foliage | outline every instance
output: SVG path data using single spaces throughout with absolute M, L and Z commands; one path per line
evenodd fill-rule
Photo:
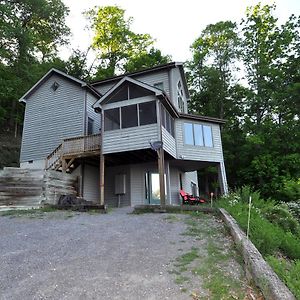
M 277 274 L 284 282 L 293 293 L 297 299 L 300 299 L 300 261 L 299 259 L 292 261 L 287 261 L 286 259 L 282 258 L 278 258 L 274 256 L 267 256 L 266 259 L 273 269 Z
M 300 175 L 300 123 L 299 119 L 300 103 L 300 49 L 300 18 L 293 15 L 284 23 L 280 26 L 274 15 L 276 5 L 264 5 L 258 4 L 247 9 L 245 17 L 242 21 L 240 27 L 231 22 L 219 22 L 206 27 L 192 45 L 193 59 L 188 64 L 189 83 L 191 87 L 191 112 L 228 119 L 222 130 L 224 154 L 229 185 L 233 188 L 249 184 L 258 189 L 265 198 L 270 197 L 279 201 L 297 201 L 298 195 L 296 182 Z M 239 73 L 238 67 L 244 71 Z
M 268 207 L 268 208 L 263 210 L 263 214 L 265 218 L 271 222 L 271 223 L 276 224 L 280 227 L 286 232 L 290 232 L 299 236 L 300 238 L 300 227 L 298 222 L 289 211 L 285 208 L 278 205 L 272 207 Z
M 249 235 L 251 240 L 263 255 L 271 255 L 281 250 L 283 254 L 292 259 L 299 258 L 300 260 L 300 247 L 299 224 L 294 223 L 295 219 L 287 212 L 283 209 L 285 217 L 273 215 L 273 213 L 280 210 L 276 205 L 274 201 L 265 201 L 254 196 L 251 210 L 250 233 Z M 246 187 L 243 191 L 239 190 L 224 197 L 218 202 L 218 206 L 223 207 L 236 219 L 242 229 L 246 232 L 248 221 L 248 214 L 249 206 L 241 196 L 246 195 L 250 188 Z M 255 195 L 250 193 L 251 196 Z
M 91 26 L 95 33 L 92 46 L 94 50 L 96 50 L 100 59 L 101 59 L 100 70 L 104 70 L 106 77 L 112 77 L 119 71 L 124 71 L 124 65 L 130 58 L 138 56 L 141 53 L 147 52 L 148 47 L 153 44 L 153 40 L 149 34 L 141 34 L 135 33 L 129 28 L 133 20 L 132 18 L 125 19 L 125 10 L 124 10 L 117 6 L 106 6 L 102 7 L 96 7 L 86 12 L 86 16 L 90 20 Z M 98 78 L 101 77 L 101 73 L 97 72 Z
M 289 203 L 285 203 L 285 205 L 289 210 L 296 219 L 297 217 L 297 219 L 300 224 L 300 202 L 287 202 Z

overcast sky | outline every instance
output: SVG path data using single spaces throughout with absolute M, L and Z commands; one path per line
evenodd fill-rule
M 190 52 L 189 47 L 207 25 L 222 21 L 229 20 L 239 22 L 245 15 L 246 7 L 255 5 L 259 1 L 249 0 L 180 0 L 176 1 L 172 0 L 73 0 L 62 0 L 70 8 L 70 14 L 67 20 L 67 24 L 71 29 L 73 35 L 69 47 L 69 51 L 65 49 L 62 53 L 63 58 L 67 58 L 72 48 L 78 48 L 84 51 L 90 45 L 93 34 L 85 29 L 87 23 L 81 13 L 95 6 L 117 5 L 126 10 L 126 17 L 132 16 L 134 20 L 132 26 L 132 30 L 137 33 L 149 33 L 156 41 L 155 47 L 159 48 L 165 54 L 171 54 L 173 61 L 184 61 L 190 58 Z M 291 14 L 300 15 L 300 0 L 276 0 L 277 7 L 276 14 L 280 22 L 284 22 Z M 275 1 L 267 1 L 262 0 L 262 4 L 270 4 Z

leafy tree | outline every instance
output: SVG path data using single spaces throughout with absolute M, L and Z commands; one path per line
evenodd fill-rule
M 125 10 L 124 10 L 117 6 L 105 6 L 103 7 L 96 7 L 86 12 L 87 17 L 91 23 L 91 27 L 95 33 L 92 46 L 97 53 L 100 60 L 100 69 L 96 77 L 107 77 L 116 75 L 117 72 L 124 71 L 124 66 L 130 58 L 138 57 L 142 53 L 147 52 L 148 47 L 152 45 L 153 41 L 149 34 L 136 34 L 129 28 L 133 20 L 132 18 L 125 19 Z
M 4 0 L 0 2 L 0 96 L 1 100 L 0 105 L 0 117 L 2 130 L 17 130 L 23 116 L 23 107 L 17 102 L 18 98 L 36 82 L 41 75 L 38 70 L 44 69 L 44 65 L 49 68 L 48 63 L 56 63 L 55 55 L 57 51 L 57 47 L 66 43 L 66 38 L 70 32 L 68 27 L 65 24 L 65 18 L 68 14 L 68 9 L 61 0 L 30 0 L 22 1 Z
M 155 49 L 153 46 L 149 51 L 145 51 L 138 53 L 135 55 L 129 58 L 124 67 L 125 72 L 132 72 L 144 69 L 153 67 L 159 65 L 165 64 L 170 62 L 172 58 L 168 55 L 164 56 L 159 49 Z

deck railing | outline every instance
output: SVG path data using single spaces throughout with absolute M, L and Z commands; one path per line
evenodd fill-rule
M 45 168 L 49 169 L 56 165 L 62 157 L 83 156 L 90 154 L 97 153 L 100 149 L 100 140 L 101 134 L 94 134 L 92 135 L 82 136 L 64 139 L 63 141 L 52 153 L 47 156 Z

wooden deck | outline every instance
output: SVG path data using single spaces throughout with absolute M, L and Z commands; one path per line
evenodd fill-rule
M 86 157 L 100 154 L 101 140 L 101 134 L 93 134 L 95 135 L 81 136 L 64 139 L 62 143 L 51 153 L 47 156 L 45 166 L 45 170 L 51 169 L 55 169 L 55 170 L 59 169 L 62 165 L 65 160 L 67 164 L 63 168 L 68 169 L 74 160 L 74 159 L 82 157 Z

